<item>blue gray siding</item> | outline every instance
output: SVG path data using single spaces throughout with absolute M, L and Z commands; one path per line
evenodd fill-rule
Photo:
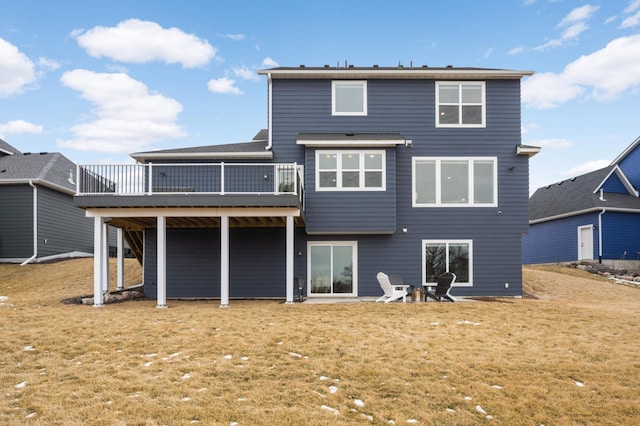
M 33 189 L 27 185 L 0 185 L 0 259 L 5 258 L 30 258 L 33 254 Z
M 38 186 L 38 258 L 52 255 L 77 251 L 93 253 L 93 218 L 87 218 L 84 211 L 73 204 L 73 197 L 47 188 Z
M 340 212 L 354 203 L 354 192 L 319 193 L 314 191 L 313 174 L 308 161 L 313 158 L 313 148 L 308 148 L 305 176 L 308 227 L 321 226 L 325 230 L 335 229 L 336 234 L 326 239 L 359 240 L 360 295 L 379 294 L 375 275 L 379 270 L 398 271 L 408 281 L 416 282 L 422 275 L 421 240 L 426 239 L 472 239 L 474 250 L 474 287 L 456 289 L 458 294 L 521 295 L 521 235 L 528 230 L 528 157 L 516 155 L 516 147 L 520 142 L 520 80 L 499 80 L 486 82 L 487 103 L 486 128 L 475 129 L 435 128 L 435 81 L 421 80 L 368 80 L 368 117 L 331 117 L 331 80 L 273 80 L 273 138 L 274 160 L 280 162 L 304 161 L 305 147 L 296 144 L 297 133 L 374 133 L 399 132 L 414 142 L 412 147 L 399 146 L 386 152 L 395 151 L 395 229 L 408 228 L 407 235 L 397 231 L 391 235 L 369 236 L 360 235 L 350 236 L 337 233 L 351 227 L 356 233 L 375 228 L 380 215 L 369 206 L 361 210 L 357 220 L 344 227 L 340 223 Z M 412 208 L 411 158 L 419 156 L 493 156 L 498 158 L 498 208 Z M 321 205 L 333 208 L 333 212 L 325 210 L 322 220 L 314 218 L 313 209 Z M 505 281 L 510 283 L 509 289 L 504 288 Z M 387 180 L 392 175 L 387 168 Z M 365 198 L 372 194 L 357 194 Z
M 286 297 L 285 240 L 286 232 L 284 228 L 231 228 L 229 237 L 230 255 L 230 279 L 229 294 L 231 298 L 246 297 L 270 297 L 282 298 Z M 167 232 L 167 298 L 195 298 L 220 297 L 220 228 L 196 229 L 169 228 Z M 155 298 L 157 294 L 156 228 L 145 229 L 144 278 L 144 291 L 146 296 Z M 306 265 L 303 257 L 306 250 L 303 229 L 296 229 L 295 253 L 301 252 L 301 256 L 296 255 L 295 268 L 295 275 L 304 277 Z

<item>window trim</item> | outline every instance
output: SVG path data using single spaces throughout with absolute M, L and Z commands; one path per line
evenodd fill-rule
M 436 81 L 435 90 L 435 108 L 436 112 L 435 117 L 435 127 L 440 128 L 486 128 L 486 82 L 482 81 Z M 456 85 L 460 88 L 466 84 L 476 84 L 481 86 L 482 99 L 481 103 L 462 103 L 462 91 L 459 89 L 459 98 L 458 103 L 446 103 L 442 104 L 451 106 L 456 105 L 459 107 L 459 122 L 455 124 L 446 123 L 442 125 L 439 120 L 441 103 L 439 99 L 440 89 L 439 91 L 440 85 Z M 481 124 L 465 124 L 461 123 L 462 118 L 461 107 L 465 105 L 479 105 L 482 107 L 481 120 Z
M 339 241 L 333 240 L 331 241 L 307 241 L 307 279 L 306 281 L 307 297 L 313 298 L 334 297 L 358 297 L 358 242 L 354 240 Z M 333 290 L 329 293 L 311 293 L 312 280 L 311 273 L 312 268 L 311 261 L 311 251 L 312 246 L 330 246 L 333 254 L 333 248 L 337 246 L 350 246 L 352 249 L 352 293 L 334 293 Z
M 449 254 L 449 244 L 454 243 L 463 243 L 468 244 L 469 256 L 469 282 L 465 283 L 459 282 L 456 278 L 456 282 L 454 282 L 453 287 L 473 287 L 473 240 L 469 239 L 423 239 L 421 244 L 422 252 L 422 280 L 423 286 L 435 287 L 436 283 L 426 282 L 426 244 L 446 244 L 446 254 L 447 258 L 446 265 L 446 272 L 449 272 L 449 262 L 448 258 Z
M 368 116 L 368 100 L 367 95 L 368 89 L 366 80 L 332 80 L 332 116 Z M 362 111 L 350 112 L 344 112 L 336 111 L 336 88 L 342 85 L 346 85 L 349 84 L 362 84 L 363 100 Z
M 315 191 L 320 192 L 326 191 L 328 192 L 335 191 L 342 192 L 365 191 L 386 191 L 386 150 L 322 150 L 318 149 L 315 153 Z M 359 187 L 342 187 L 342 173 L 344 170 L 341 163 L 341 158 L 342 154 L 359 154 Z M 336 187 L 320 187 L 320 174 L 321 170 L 319 166 L 319 156 L 333 153 L 337 156 L 336 161 Z M 365 172 L 368 170 L 364 167 L 365 163 L 364 156 L 368 154 L 381 154 L 382 170 L 370 169 L 370 171 L 381 171 L 382 175 L 382 183 L 381 187 L 365 187 Z
M 497 174 L 498 158 L 493 156 L 485 157 L 412 157 L 412 207 L 418 208 L 431 207 L 454 207 L 459 208 L 482 207 L 498 207 L 498 178 Z M 442 161 L 467 161 L 468 165 L 472 165 L 474 161 L 493 161 L 493 201 L 490 203 L 472 203 L 474 186 L 474 178 L 473 167 L 468 167 L 469 173 L 468 172 L 469 203 L 464 204 L 456 203 L 442 203 L 441 165 Z M 435 161 L 436 165 L 435 177 L 436 181 L 436 203 L 417 203 L 416 175 L 417 171 L 417 164 L 422 161 Z

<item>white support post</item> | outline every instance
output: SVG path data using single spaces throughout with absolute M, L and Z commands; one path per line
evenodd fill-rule
M 103 264 L 102 271 L 103 275 L 102 284 L 102 290 L 103 294 L 109 293 L 109 284 L 110 280 L 109 271 L 109 229 L 107 223 L 103 223 L 102 230 L 103 240 L 102 263 Z
M 124 287 L 124 247 L 123 228 L 117 228 L 117 290 L 122 290 Z
M 102 268 L 103 264 L 102 259 L 102 253 L 104 245 L 102 239 L 103 241 L 102 229 L 103 231 L 102 221 L 102 217 L 95 217 L 94 220 L 94 303 L 93 307 L 103 307 L 103 299 L 102 286 L 103 273 Z
M 220 260 L 221 282 L 221 303 L 220 307 L 228 307 L 229 303 L 229 216 L 222 216 L 220 221 L 221 237 L 221 256 Z
M 158 216 L 157 219 L 157 304 L 156 308 L 167 308 L 166 301 L 166 217 L 162 216 Z
M 294 291 L 294 220 L 293 216 L 286 216 L 286 304 L 290 304 L 293 303 Z

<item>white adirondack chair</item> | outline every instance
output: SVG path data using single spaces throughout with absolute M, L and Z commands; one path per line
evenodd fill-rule
M 405 302 L 406 304 L 407 288 L 411 287 L 408 285 L 392 285 L 387 274 L 380 272 L 377 275 L 377 279 L 381 287 L 384 292 L 384 295 L 377 299 L 376 302 L 384 301 L 386 303 L 402 298 L 404 304 Z

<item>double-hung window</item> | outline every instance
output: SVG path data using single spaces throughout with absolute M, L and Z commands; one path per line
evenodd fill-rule
M 351 150 L 337 151 L 317 150 L 316 155 L 316 190 L 323 191 L 340 190 L 344 191 L 385 190 L 385 152 L 381 150 L 369 151 L 359 151 Z
M 472 286 L 473 245 L 471 240 L 422 240 L 423 274 L 423 281 L 424 285 L 436 285 L 439 276 L 446 272 L 453 272 L 456 276 L 455 286 Z
M 332 81 L 332 115 L 351 116 L 367 116 L 367 81 Z
M 497 207 L 497 159 L 493 157 L 414 157 L 412 166 L 413 190 L 412 207 Z
M 436 127 L 485 127 L 486 106 L 485 95 L 485 82 L 436 82 Z

